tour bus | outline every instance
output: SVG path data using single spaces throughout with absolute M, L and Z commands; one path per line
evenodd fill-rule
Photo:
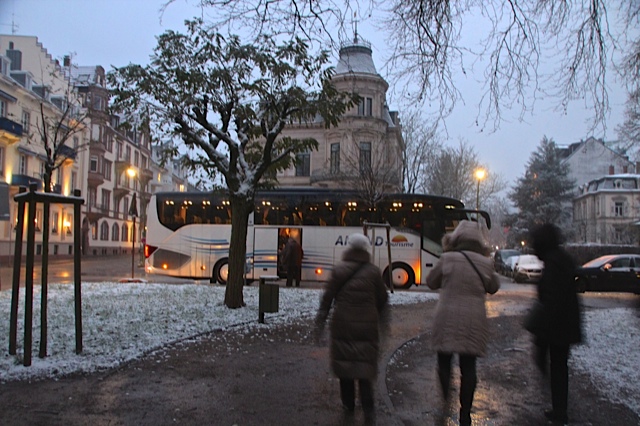
M 282 268 L 280 253 L 289 236 L 297 239 L 303 250 L 301 277 L 303 281 L 327 281 L 335 264 L 339 261 L 347 245 L 349 235 L 358 232 L 367 234 L 372 242 L 372 261 L 381 269 L 387 281 L 391 257 L 391 278 L 395 288 L 405 288 L 426 283 L 426 277 L 442 253 L 441 239 L 446 232 L 451 232 L 461 220 L 481 220 L 490 228 L 490 220 L 487 212 L 466 210 L 461 201 L 446 197 L 416 194 L 389 194 L 374 206 L 370 206 L 353 191 L 315 188 L 289 188 L 258 191 L 255 197 L 255 208 L 249 219 L 247 240 L 246 277 L 248 281 L 258 280 L 262 276 L 286 276 L 286 268 Z M 145 254 L 145 268 L 148 273 L 196 279 L 208 279 L 213 283 L 225 284 L 227 280 L 229 247 L 231 232 L 231 213 L 229 199 L 224 193 L 162 192 L 153 195 L 148 206 Z

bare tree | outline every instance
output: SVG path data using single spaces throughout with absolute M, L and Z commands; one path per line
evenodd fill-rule
M 340 173 L 339 178 L 345 186 L 356 191 L 361 199 L 374 207 L 389 193 L 399 191 L 401 187 L 401 166 L 397 152 L 391 152 L 389 144 L 385 144 L 382 140 L 362 143 L 353 142 L 349 145 L 350 149 L 341 161 L 344 165 L 341 170 L 348 170 Z
M 391 43 L 391 55 L 387 67 L 397 86 L 404 88 L 407 100 L 435 104 L 438 117 L 445 117 L 464 96 L 458 89 L 458 75 L 464 75 L 474 66 L 484 66 L 483 96 L 479 105 L 477 124 L 482 129 L 499 127 L 506 111 L 515 111 L 521 118 L 532 110 L 540 97 L 553 98 L 560 112 L 566 110 L 571 101 L 580 100 L 593 111 L 592 128 L 606 128 L 606 116 L 609 110 L 607 72 L 618 59 L 614 55 L 615 51 L 631 52 L 633 43 L 638 43 L 637 27 L 640 16 L 640 1 L 627 1 L 610 8 L 605 0 L 530 1 L 518 0 L 467 0 L 463 1 L 401 0 L 382 1 L 378 0 L 351 1 L 347 0 L 194 0 L 205 9 L 209 7 L 216 11 L 212 24 L 219 28 L 249 28 L 257 35 L 266 32 L 303 36 L 310 40 L 334 43 L 347 35 L 349 26 L 355 19 L 369 19 L 374 11 Z M 462 37 L 468 28 L 473 28 L 473 43 Z M 541 64 L 552 65 L 553 69 L 547 72 L 541 68 Z M 609 25 L 620 21 L 622 25 Z
M 461 139 L 457 147 L 444 147 L 435 154 L 424 176 L 423 185 L 429 194 L 446 196 L 462 200 L 466 205 L 476 207 L 476 195 L 481 202 L 480 207 L 506 187 L 505 179 L 499 174 L 491 173 L 488 168 L 480 163 L 477 152 L 469 143 Z M 486 170 L 486 177 L 479 186 L 473 172 L 479 168 Z
M 45 150 L 44 171 L 42 178 L 45 192 L 51 192 L 52 186 L 53 173 L 69 162 L 73 162 L 80 150 L 84 149 L 86 145 L 80 136 L 86 127 L 86 114 L 80 112 L 80 106 L 70 94 L 71 88 L 64 96 L 56 98 L 56 105 L 44 100 L 39 102 L 38 117 L 33 127 L 36 131 L 29 131 L 28 142 L 32 144 L 41 146 Z
M 426 125 L 426 121 L 416 108 L 403 117 L 403 137 L 405 144 L 405 148 L 403 152 L 403 181 L 405 193 L 414 193 L 418 191 L 425 192 L 425 188 L 420 185 L 423 180 L 422 177 L 430 166 L 432 160 L 437 152 L 442 149 L 442 145 L 437 136 L 435 127 L 430 127 Z

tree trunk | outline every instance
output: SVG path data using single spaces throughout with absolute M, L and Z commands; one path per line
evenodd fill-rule
M 243 292 L 245 268 L 246 256 L 246 245 L 248 226 L 248 219 L 250 214 L 253 209 L 253 201 L 247 201 L 245 198 L 230 196 L 230 203 L 232 214 L 232 223 L 229 253 L 229 271 L 225 294 L 225 298 L 224 302 L 227 307 L 233 309 L 245 306 L 243 298 Z

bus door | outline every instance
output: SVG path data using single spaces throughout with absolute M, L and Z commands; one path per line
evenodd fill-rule
M 258 280 L 261 276 L 268 275 L 274 276 L 278 274 L 278 241 L 279 229 L 270 227 L 266 228 L 255 226 L 254 231 L 253 268 L 253 278 Z

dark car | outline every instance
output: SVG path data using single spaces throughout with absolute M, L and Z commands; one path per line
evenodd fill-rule
M 640 294 L 640 255 L 632 254 L 613 254 L 599 257 L 586 263 L 576 271 L 577 290 L 581 292 L 590 291 L 629 292 Z
M 503 274 L 507 273 L 506 264 L 506 260 L 511 257 L 518 256 L 522 253 L 518 250 L 514 249 L 502 249 L 496 251 L 494 255 L 494 267 L 497 272 Z

